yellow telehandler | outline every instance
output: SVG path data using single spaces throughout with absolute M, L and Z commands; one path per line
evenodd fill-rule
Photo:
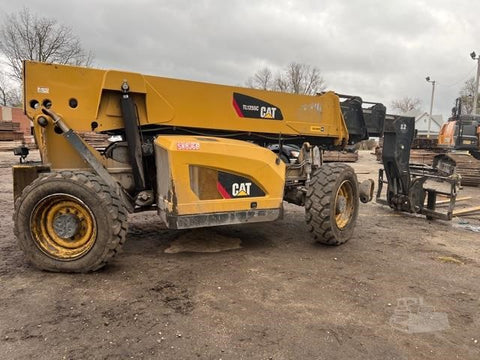
M 359 209 L 359 199 L 366 202 L 372 199 L 373 181 L 359 185 L 352 167 L 343 164 L 322 162 L 322 149 L 339 149 L 368 137 L 368 131 L 379 132 L 384 127 L 380 116 L 367 129 L 360 97 L 350 97 L 342 103 L 334 92 L 328 92 L 314 96 L 283 93 L 150 76 L 134 73 L 67 66 L 26 61 L 24 65 L 24 111 L 33 122 L 35 138 L 41 157 L 41 163 L 25 162 L 14 166 L 15 234 L 28 260 L 40 269 L 67 272 L 84 272 L 98 270 L 119 251 L 126 238 L 128 213 L 156 210 L 160 220 L 169 228 L 179 229 L 270 221 L 282 218 L 283 200 L 305 207 L 307 227 L 315 239 L 323 244 L 338 245 L 351 239 Z M 297 145 L 301 148 L 297 163 L 285 164 L 267 145 L 278 144 L 280 148 L 284 142 Z M 88 131 L 107 134 L 117 139 L 104 149 L 98 151 L 79 135 Z M 27 150 L 21 147 L 15 152 L 24 158 Z

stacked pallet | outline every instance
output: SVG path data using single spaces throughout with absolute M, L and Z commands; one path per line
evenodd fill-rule
M 415 164 L 423 164 L 427 165 L 432 166 L 433 162 L 433 158 L 438 155 L 446 152 L 442 149 L 426 149 L 412 148 L 410 152 L 410 163 Z M 380 145 L 375 148 L 375 152 L 371 154 L 375 155 L 378 162 L 382 162 L 382 156 L 383 148 L 382 150 L 383 143 L 383 139 L 381 139 Z
M 15 122 L 7 121 L 0 121 L 0 141 L 14 141 L 23 140 L 23 132 L 20 131 L 20 124 Z
M 109 144 L 110 143 L 108 140 L 109 135 L 97 133 L 95 132 L 90 131 L 88 132 L 79 132 L 79 134 L 89 145 L 98 150 L 102 150 L 106 148 Z
M 421 164 L 432 166 L 433 162 L 433 159 L 435 156 L 445 152 L 444 150 L 436 149 L 412 149 L 410 152 L 410 163 Z
M 358 161 L 358 152 L 354 152 L 334 151 L 324 151 L 323 156 L 323 161 L 326 162 L 354 162 Z
M 19 140 L 14 140 L 16 141 L 0 141 L 0 151 L 12 151 L 14 148 L 19 147 L 23 145 L 23 141 Z
M 25 146 L 26 146 L 32 149 L 32 148 L 36 148 L 36 146 L 35 139 L 33 135 L 24 135 L 24 142 Z
M 480 186 L 480 161 L 476 159 L 472 156 L 467 153 L 447 153 L 445 156 L 448 158 L 448 162 L 453 162 L 455 165 L 455 172 L 461 176 L 461 184 L 467 186 Z

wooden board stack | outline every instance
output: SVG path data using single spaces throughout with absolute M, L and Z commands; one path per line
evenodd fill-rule
M 357 162 L 359 157 L 358 152 L 354 152 L 332 151 L 324 151 L 323 156 L 323 161 L 326 162 Z
M 108 140 L 109 135 L 97 133 L 95 132 L 80 132 L 79 134 L 89 145 L 98 150 L 102 150 L 106 148 L 110 143 Z
M 23 140 L 23 134 L 20 130 L 20 124 L 15 122 L 7 121 L 0 121 L 0 141 L 14 141 Z

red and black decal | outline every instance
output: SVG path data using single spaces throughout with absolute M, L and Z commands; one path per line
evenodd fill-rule
M 239 117 L 251 118 L 269 120 L 283 120 L 283 116 L 280 108 L 276 107 L 276 106 L 256 98 L 246 95 L 238 93 L 233 93 L 233 106 L 236 112 Z
M 224 199 L 228 199 L 232 198 L 249 197 L 260 197 L 265 196 L 265 192 L 256 184 L 251 180 L 247 178 L 233 174 L 219 171 L 218 174 L 217 189 Z

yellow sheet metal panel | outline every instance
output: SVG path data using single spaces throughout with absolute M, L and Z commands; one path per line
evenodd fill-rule
M 285 176 L 285 164 L 277 159 L 276 155 L 269 150 L 247 142 L 221 138 L 188 136 L 159 136 L 155 141 L 155 149 L 157 161 L 158 201 L 160 212 L 178 215 L 196 214 L 257 209 L 280 209 L 282 205 Z M 212 170 L 204 172 L 203 181 L 215 181 L 214 187 L 218 187 L 220 196 L 205 194 L 210 199 L 204 200 L 199 194 L 200 189 L 205 189 L 209 192 L 213 192 L 211 184 L 190 184 L 199 174 L 191 168 L 201 168 Z M 212 176 L 212 171 L 218 172 L 218 176 Z M 245 178 L 243 181 L 230 180 Z
M 37 115 L 41 113 L 41 106 L 34 108 L 35 103 L 42 105 L 47 99 L 51 102 L 52 110 L 60 114 L 69 124 L 73 129 L 77 130 L 86 131 L 90 130 L 90 123 L 95 120 L 103 89 L 102 87 L 105 71 L 87 68 L 63 66 L 56 64 L 49 64 L 33 62 L 25 62 L 24 75 L 24 83 L 25 99 L 24 104 L 27 115 L 32 119 Z M 70 107 L 70 99 L 77 99 L 77 107 Z

